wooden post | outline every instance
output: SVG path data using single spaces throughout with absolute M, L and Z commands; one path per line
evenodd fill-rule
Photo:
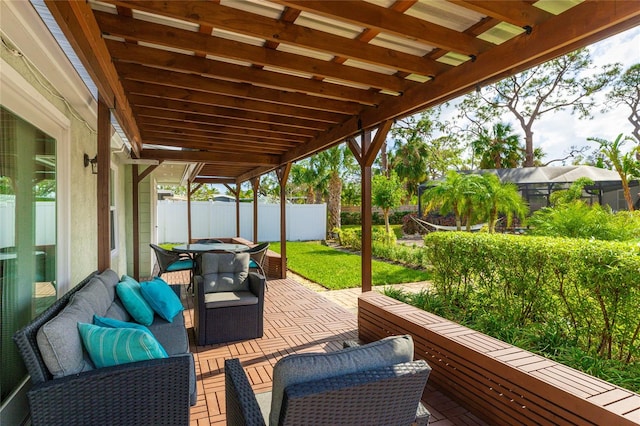
M 252 186 L 253 194 L 253 243 L 258 243 L 258 193 L 260 182 L 260 177 L 255 177 L 250 180 Z
M 361 246 L 362 292 L 371 291 L 372 287 L 372 212 L 371 189 L 371 177 L 372 179 L 371 167 L 393 123 L 390 119 L 382 123 L 378 129 L 374 139 L 371 138 L 371 131 L 363 131 L 361 135 L 361 142 L 360 146 L 355 139 L 351 138 L 347 140 L 348 145 L 361 167 L 361 219 L 362 227 Z
M 191 223 L 191 182 L 189 179 L 187 182 L 187 215 L 188 235 L 187 244 L 191 243 L 192 236 Z
M 138 165 L 133 163 L 132 168 L 132 204 L 133 226 L 133 278 L 139 281 L 140 279 L 140 264 L 139 219 L 139 206 Z
M 279 167 L 276 172 L 280 186 L 280 207 L 281 211 L 280 218 L 280 251 L 281 259 L 280 257 L 281 264 L 280 271 L 281 269 L 282 278 L 286 278 L 287 272 L 286 242 L 287 238 L 286 233 L 286 186 L 290 170 L 291 170 L 292 163 L 288 163 L 283 166 Z
M 238 182 L 236 185 L 235 195 L 236 201 L 236 235 L 239 239 L 240 235 L 240 185 Z
M 98 170 L 97 183 L 97 238 L 98 262 L 97 269 L 100 271 L 110 268 L 111 255 L 110 238 L 110 157 L 111 153 L 110 146 L 111 132 L 110 111 L 102 96 L 99 93 L 98 100 L 97 135 L 97 166 Z

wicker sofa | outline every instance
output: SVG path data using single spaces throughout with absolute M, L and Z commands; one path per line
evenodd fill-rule
M 78 322 L 90 322 L 94 314 L 123 321 L 130 321 L 129 315 L 119 299 L 115 288 L 120 279 L 114 271 L 107 270 L 100 274 L 93 273 L 70 291 L 64 295 L 44 312 L 15 334 L 14 338 L 31 378 L 32 386 L 28 395 L 32 425 L 86 425 L 90 424 L 185 425 L 189 424 L 189 408 L 196 403 L 195 371 L 193 357 L 189 350 L 188 338 L 182 313 L 176 315 L 170 323 L 156 315 L 148 328 L 170 357 L 148 360 L 101 368 L 94 368 L 81 343 L 79 334 L 76 329 Z M 66 327 L 67 331 L 56 344 L 60 353 L 67 346 L 68 350 L 56 360 L 51 360 L 46 348 L 42 347 L 42 335 L 38 340 L 38 331 L 53 319 L 67 321 Z M 48 367 L 55 361 L 65 365 L 64 372 Z M 81 371 L 69 371 L 69 366 L 75 362 L 74 368 Z M 179 286 L 171 286 L 179 294 Z

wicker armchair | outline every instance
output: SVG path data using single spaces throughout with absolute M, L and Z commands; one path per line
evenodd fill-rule
M 265 278 L 257 273 L 249 272 L 249 253 L 212 253 L 208 252 L 202 254 L 198 259 L 200 274 L 194 277 L 194 330 L 198 345 L 204 345 L 257 338 L 263 336 L 263 319 Z
M 398 351 L 378 348 L 377 354 L 364 353 L 349 360 L 344 360 L 360 349 L 351 348 L 329 354 L 308 354 L 292 355 L 282 358 L 279 363 L 295 357 L 287 373 L 278 373 L 278 363 L 274 368 L 274 380 L 273 391 L 255 395 L 238 359 L 225 360 L 225 390 L 227 425 L 238 426 L 253 426 L 269 424 L 286 425 L 311 424 L 318 425 L 427 425 L 430 414 L 420 401 L 431 369 L 424 360 L 412 361 L 386 365 L 367 361 L 372 358 L 389 356 L 392 360 Z M 346 373 L 345 366 L 360 365 L 360 359 L 369 366 Z M 319 366 L 324 371 L 319 375 L 309 371 Z M 308 358 L 323 357 L 327 359 L 308 362 Z M 305 378 L 295 377 L 307 373 Z M 411 356 L 413 352 L 413 345 L 411 341 Z M 334 359 L 335 354 L 342 360 Z M 304 369 L 306 363 L 310 368 Z M 306 381 L 310 376 L 315 378 Z

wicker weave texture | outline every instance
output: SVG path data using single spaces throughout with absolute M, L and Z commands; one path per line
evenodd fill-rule
M 194 330 L 198 345 L 205 345 L 258 338 L 262 337 L 264 326 L 263 318 L 264 304 L 265 278 L 257 273 L 249 272 L 248 277 L 250 290 L 258 299 L 258 303 L 254 305 L 237 306 L 207 309 L 204 303 L 205 295 L 201 277 L 197 275 L 194 281 L 195 288 L 194 311 Z
M 256 398 L 247 377 L 238 359 L 225 360 L 225 375 L 226 413 L 227 425 L 232 426 L 264 426 L 265 422 L 263 418 Z
M 33 386 L 27 393 L 31 414 L 31 421 L 34 426 L 45 425 L 188 425 L 190 410 L 189 392 L 189 381 L 192 353 L 163 359 L 145 361 L 94 370 L 54 380 L 47 368 L 39 351 L 36 337 L 38 329 L 65 308 L 72 295 L 85 286 L 96 273 L 93 273 L 64 295 L 29 324 L 15 333 L 13 337 L 32 380 Z M 171 286 L 179 295 L 179 287 Z
M 401 425 L 406 426 L 412 424 L 427 425 L 430 413 L 419 403 L 431 369 L 423 360 L 407 363 L 304 383 L 291 386 L 286 389 L 279 425 L 298 425 L 302 424 L 325 425 Z M 258 404 L 246 376 L 237 359 L 225 361 L 227 425 L 263 425 L 264 421 L 261 415 Z
M 36 386 L 28 393 L 33 425 L 61 425 L 187 425 L 189 421 L 189 360 L 187 356 L 183 356 L 128 364 L 120 366 L 100 369 L 78 375 L 53 380 Z

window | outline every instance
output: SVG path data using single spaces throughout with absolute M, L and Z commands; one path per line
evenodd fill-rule
M 0 375 L 0 388 L 2 402 L 26 375 L 26 370 L 12 340 L 12 335 L 55 301 L 57 292 L 56 273 L 57 238 L 56 214 L 58 201 L 56 140 L 4 107 L 0 107 L 0 283 L 2 299 L 0 306 L 2 341 L 0 347 L 0 364 L 13 368 L 3 368 Z

